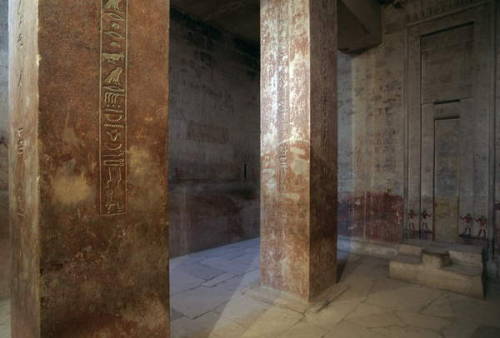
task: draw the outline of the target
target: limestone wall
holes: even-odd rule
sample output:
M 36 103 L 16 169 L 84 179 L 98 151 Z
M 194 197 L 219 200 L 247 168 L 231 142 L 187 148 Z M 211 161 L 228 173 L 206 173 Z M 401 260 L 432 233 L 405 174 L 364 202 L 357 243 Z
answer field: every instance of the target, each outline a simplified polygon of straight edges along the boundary
M 496 110 L 495 139 L 495 161 L 494 168 L 496 180 L 495 191 L 495 209 L 496 231 L 496 247 L 500 249 L 500 66 L 500 7 L 497 3 L 496 22 L 496 37 L 495 41 L 496 45 L 496 95 L 495 106 Z M 497 256 L 499 250 L 497 248 Z
M 339 234 L 374 240 L 397 242 L 403 238 L 403 226 L 405 216 L 406 144 L 407 130 L 405 92 L 405 74 L 408 25 L 429 18 L 436 17 L 483 2 L 479 0 L 408 0 L 403 8 L 396 9 L 392 6 L 385 6 L 383 10 L 383 43 L 377 47 L 358 55 L 339 54 Z M 496 203 L 500 203 L 500 161 L 497 160 L 495 170 L 497 174 L 496 195 Z M 500 75 L 497 75 L 497 108 L 500 104 Z M 497 132 L 497 159 L 500 159 L 500 132 Z M 497 130 L 500 130 L 500 108 L 497 109 Z M 497 44 L 500 45 L 500 31 L 497 35 Z M 500 65 L 500 50 L 497 58 Z M 500 10 L 496 15 L 500 19 Z M 486 136 L 489 130 L 484 130 Z
M 404 11 L 388 8 L 383 11 L 384 19 L 384 32 L 382 45 L 358 55 L 339 54 L 339 172 L 339 234 L 385 241 L 398 241 L 401 237 L 401 233 L 404 211 L 403 195 L 404 181 L 405 120 L 403 106 L 403 96 L 405 53 L 405 24 Z
M 169 196 L 171 252 L 174 256 L 257 236 L 259 232 L 259 121 L 259 69 L 257 49 L 238 41 L 235 37 L 190 19 L 173 10 L 171 25 L 170 124 L 169 159 Z
M 7 98 L 8 88 L 8 10 L 8 0 L 0 0 L 0 239 L 8 237 L 8 181 L 7 158 L 7 148 L 8 114 L 8 102 Z

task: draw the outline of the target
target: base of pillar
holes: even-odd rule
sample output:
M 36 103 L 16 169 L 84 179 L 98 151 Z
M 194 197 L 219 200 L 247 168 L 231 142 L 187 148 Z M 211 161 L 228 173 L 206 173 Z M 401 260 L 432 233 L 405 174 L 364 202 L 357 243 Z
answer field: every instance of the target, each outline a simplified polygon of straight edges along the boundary
M 331 304 L 338 297 L 347 290 L 347 285 L 336 284 L 326 290 L 320 295 L 312 300 L 308 301 L 296 295 L 283 291 L 278 290 L 265 286 L 259 284 L 249 288 L 244 293 L 245 295 L 262 302 L 274 305 L 282 306 L 301 313 L 309 312 L 313 312 L 315 313 L 320 311 Z

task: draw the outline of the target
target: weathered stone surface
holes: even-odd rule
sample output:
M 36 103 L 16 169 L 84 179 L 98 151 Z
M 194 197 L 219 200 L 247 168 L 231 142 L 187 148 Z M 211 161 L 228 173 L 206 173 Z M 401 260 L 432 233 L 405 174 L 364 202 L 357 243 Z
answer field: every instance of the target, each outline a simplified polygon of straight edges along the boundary
M 172 10 L 171 23 L 170 82 L 169 125 L 171 132 L 169 136 L 169 196 L 170 254 L 176 256 L 258 236 L 259 232 L 259 116 L 259 71 L 258 48 L 244 43 L 233 35 L 194 20 L 178 11 Z
M 299 295 L 308 300 L 312 299 L 334 283 L 336 278 L 336 208 L 329 208 L 327 204 L 336 202 L 336 147 L 337 143 L 336 108 L 336 1 L 313 2 L 302 0 L 280 1 L 268 0 L 261 3 L 261 189 L 262 281 L 264 285 Z
M 95 0 L 82 2 L 48 1 L 27 2 L 14 0 L 10 12 L 11 42 L 10 94 L 11 104 L 10 144 L 11 220 L 13 224 L 12 321 L 12 337 L 169 337 L 168 232 L 166 213 L 166 153 L 168 90 L 168 34 L 169 14 L 168 1 Z

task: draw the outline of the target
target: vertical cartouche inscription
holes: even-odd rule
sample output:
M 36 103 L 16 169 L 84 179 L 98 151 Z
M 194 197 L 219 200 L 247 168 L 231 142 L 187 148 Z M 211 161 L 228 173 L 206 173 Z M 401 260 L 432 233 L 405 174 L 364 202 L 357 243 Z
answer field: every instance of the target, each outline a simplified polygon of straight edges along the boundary
M 126 213 L 127 207 L 127 72 L 128 0 L 102 0 L 101 15 L 100 84 L 99 146 L 100 158 L 100 214 L 106 216 L 118 215 Z

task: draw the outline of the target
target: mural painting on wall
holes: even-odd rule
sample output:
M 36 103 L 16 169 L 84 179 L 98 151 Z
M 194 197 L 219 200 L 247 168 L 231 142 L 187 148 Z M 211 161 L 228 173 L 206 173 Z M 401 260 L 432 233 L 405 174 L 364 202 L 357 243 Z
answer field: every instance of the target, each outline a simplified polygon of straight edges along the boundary
M 480 216 L 474 217 L 471 213 L 467 213 L 465 216 L 461 216 L 460 219 L 462 220 L 463 230 L 460 235 L 461 238 L 467 243 L 468 243 L 474 240 L 486 240 L 488 236 L 487 232 L 488 228 L 488 219 L 484 216 Z M 475 223 L 478 226 L 474 227 Z M 477 231 L 474 230 L 477 229 Z
M 408 219 L 407 224 L 405 231 L 405 238 L 411 239 L 415 239 L 432 240 L 434 234 L 433 230 L 430 225 L 432 218 L 432 213 L 428 212 L 425 208 L 420 215 L 414 210 L 410 209 L 407 214 Z
M 465 215 L 460 217 L 462 224 L 458 237 L 462 239 L 466 243 L 470 243 L 479 240 L 486 240 L 488 237 L 488 218 L 484 216 L 480 216 L 474 217 L 470 212 Z M 429 221 L 431 220 L 432 214 L 425 210 L 420 214 L 420 219 L 414 209 L 410 209 L 407 215 L 408 217 L 406 229 L 405 238 L 414 239 L 433 240 L 433 231 L 429 226 Z M 496 208 L 498 211 L 498 204 Z
M 338 208 L 339 212 L 338 222 L 339 228 L 339 234 L 346 236 L 358 237 L 373 240 L 391 242 L 399 242 L 402 237 L 402 231 L 404 208 L 404 201 L 402 197 L 388 192 L 382 193 L 375 193 L 367 192 L 360 196 L 354 196 L 340 199 Z
M 433 230 L 428 226 L 432 216 L 433 215 L 424 209 L 419 218 L 417 213 L 412 209 L 410 209 L 407 214 L 408 218 L 407 225 L 405 233 L 405 237 L 409 239 L 414 239 L 433 240 Z M 462 224 L 462 230 L 459 232 L 458 237 L 462 238 L 466 243 L 475 240 L 487 240 L 487 231 L 488 221 L 485 216 L 474 217 L 470 212 L 465 215 L 460 217 Z M 473 230 L 476 223 L 476 227 L 477 231 Z

